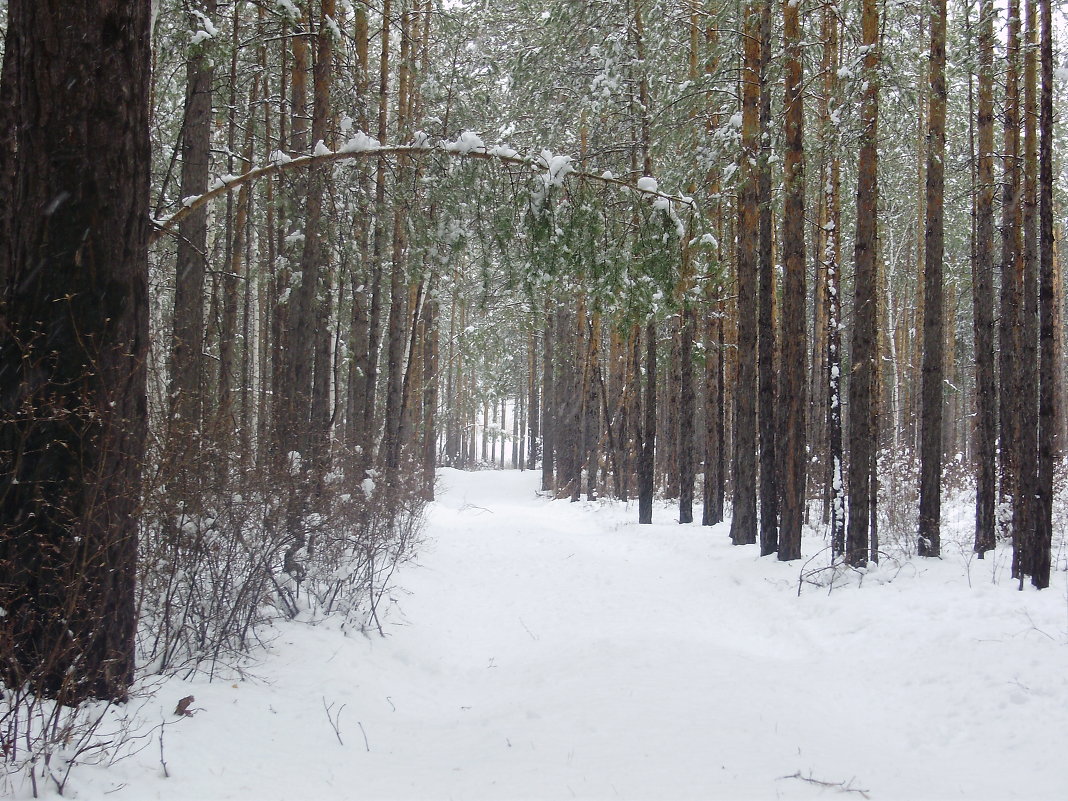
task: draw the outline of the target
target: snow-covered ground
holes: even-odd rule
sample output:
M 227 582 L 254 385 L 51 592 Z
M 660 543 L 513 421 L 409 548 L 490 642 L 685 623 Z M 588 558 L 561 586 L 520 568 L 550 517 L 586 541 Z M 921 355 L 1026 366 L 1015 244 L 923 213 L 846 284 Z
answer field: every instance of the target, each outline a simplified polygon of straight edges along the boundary
M 385 636 L 342 633 L 333 623 L 278 625 L 272 646 L 241 680 L 164 682 L 136 713 L 147 733 L 140 751 L 107 767 L 81 766 L 72 774 L 66 795 L 84 799 L 239 799 L 251 801 L 310 799 L 744 799 L 866 797 L 873 799 L 1067 799 L 1068 790 L 1068 594 L 1063 569 L 1046 592 L 1017 591 L 1009 579 L 1005 552 L 981 562 L 948 548 L 945 559 L 888 564 L 863 578 L 845 575 L 833 589 L 798 582 L 801 566 L 759 557 L 755 547 L 731 547 L 726 527 L 678 526 L 669 507 L 658 506 L 654 526 L 637 526 L 635 509 L 616 503 L 572 503 L 538 498 L 535 474 L 510 471 L 467 473 L 444 470 L 419 559 L 401 570 Z M 175 705 L 191 694 L 193 717 L 175 717 Z M 823 547 L 815 537 L 804 544 L 807 555 Z

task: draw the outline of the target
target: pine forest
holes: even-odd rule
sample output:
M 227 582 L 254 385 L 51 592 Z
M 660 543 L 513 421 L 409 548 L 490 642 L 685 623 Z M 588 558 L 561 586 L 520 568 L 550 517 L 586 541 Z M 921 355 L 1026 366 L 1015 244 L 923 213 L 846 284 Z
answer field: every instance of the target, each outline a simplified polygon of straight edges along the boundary
M 1053 757 L 1068 722 L 1068 508 L 1064 232 L 1068 5 L 1047 0 L 2 0 L 0 121 L 0 793 L 21 797 L 212 798 L 812 798 L 827 792 L 875 798 L 1064 798 L 1068 777 Z M 273 721 L 245 710 L 205 738 L 244 683 L 308 682 L 307 698 Z M 467 698 L 482 681 L 415 669 L 451 654 L 517 666 L 492 713 Z M 499 726 L 510 764 L 464 725 L 424 708 L 401 730 L 404 690 Z M 796 700 L 825 691 L 877 717 L 880 700 L 908 711 L 853 734 L 846 708 L 824 722 Z M 316 746 L 277 758 L 245 739 L 279 724 Z M 970 699 L 990 695 L 1044 721 L 1025 742 L 1004 714 Z M 182 785 L 184 755 L 267 782 L 251 791 L 214 770 Z M 722 666 L 722 686 L 753 679 L 753 699 L 714 698 L 705 663 Z M 873 756 L 908 717 L 925 723 L 882 763 Z M 646 685 L 691 687 L 689 698 L 631 696 Z M 558 685 L 557 712 L 527 698 L 542 682 Z M 955 725 L 975 728 L 957 764 L 950 750 Z M 803 718 L 811 733 L 779 743 L 779 727 Z M 461 767 L 423 756 L 452 741 Z M 330 748 L 351 773 L 330 788 Z M 730 750 L 770 738 L 763 761 Z M 378 717 L 365 709 L 370 686 L 389 702 Z M 902 768 L 932 755 L 941 763 L 904 778 Z M 967 717 L 955 723 L 938 711 L 950 696 Z M 660 726 L 673 726 L 662 753 L 651 745 Z M 929 687 L 930 701 L 916 701 L 901 685 Z M 722 714 L 719 733 L 688 728 Z M 818 649 L 797 632 L 827 637 Z

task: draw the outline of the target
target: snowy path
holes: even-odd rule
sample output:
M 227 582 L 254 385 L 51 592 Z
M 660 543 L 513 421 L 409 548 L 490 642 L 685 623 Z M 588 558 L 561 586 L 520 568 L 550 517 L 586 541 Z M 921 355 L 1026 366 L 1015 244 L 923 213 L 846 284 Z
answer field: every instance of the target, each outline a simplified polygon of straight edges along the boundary
M 871 799 L 1068 799 L 1068 648 L 1065 576 L 1060 572 L 1051 591 L 1018 593 L 991 580 L 990 561 L 972 563 L 970 588 L 964 557 L 905 567 L 892 582 L 797 593 L 798 566 L 758 558 L 755 547 L 731 548 L 725 527 L 677 526 L 666 507 L 657 507 L 657 525 L 638 527 L 633 510 L 614 504 L 551 502 L 537 497 L 531 472 L 444 473 L 419 564 L 405 568 L 399 580 L 404 589 L 387 638 L 343 637 L 329 626 L 281 626 L 275 648 L 249 682 L 164 685 L 157 704 L 163 714 L 191 692 L 201 713 L 167 727 L 164 748 L 170 779 L 161 778 L 158 742 L 106 772 L 83 769 L 79 797 L 119 799 L 612 799 L 720 799 L 827 798 L 839 793 L 789 776 L 797 774 L 866 791 Z

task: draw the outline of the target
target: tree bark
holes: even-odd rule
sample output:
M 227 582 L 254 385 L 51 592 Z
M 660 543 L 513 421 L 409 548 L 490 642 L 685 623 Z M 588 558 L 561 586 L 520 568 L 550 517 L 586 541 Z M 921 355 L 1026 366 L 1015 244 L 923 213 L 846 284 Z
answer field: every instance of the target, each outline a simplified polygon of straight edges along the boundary
M 195 503 L 192 475 L 200 469 L 198 462 L 199 444 L 203 432 L 205 392 L 205 374 L 203 354 L 205 336 L 204 297 L 207 254 L 207 207 L 195 211 L 179 222 L 169 392 L 171 417 L 173 421 L 174 447 L 182 451 L 176 455 L 176 490 L 183 501 Z M 180 192 L 182 198 L 200 195 L 208 189 L 212 111 L 213 62 L 202 43 L 192 46 L 186 65 L 186 87 L 185 112 L 182 130 Z M 215 14 L 216 0 L 194 1 L 189 23 L 195 31 L 201 24 L 199 14 Z
M 776 400 L 776 366 L 774 239 L 772 214 L 771 117 L 771 90 L 767 75 L 771 58 L 771 0 L 761 0 L 759 27 L 759 125 L 760 153 L 757 178 L 759 307 L 758 316 L 758 421 L 760 469 L 759 474 L 760 555 L 774 553 L 778 547 L 779 501 L 779 462 L 777 445 L 778 411 Z
M 946 32 L 946 0 L 933 0 L 930 12 L 929 94 L 926 181 L 926 204 L 922 383 L 921 396 L 921 450 L 919 527 L 917 551 L 920 556 L 938 557 L 940 553 L 941 471 L 943 422 L 944 338 L 943 260 L 944 256 L 944 173 L 946 94 L 945 64 Z
M 839 144 L 833 117 L 838 99 L 838 45 L 840 23 L 835 3 L 825 5 L 822 21 L 823 43 L 822 63 L 824 96 L 820 109 L 822 161 L 818 249 L 825 274 L 825 290 L 822 302 L 826 304 L 826 372 L 824 376 L 827 386 L 827 465 L 826 494 L 830 541 L 833 555 L 843 554 L 845 540 L 844 467 L 842 431 L 841 354 L 841 293 L 840 286 L 841 242 L 839 194 L 840 188 L 840 160 L 838 154 Z
M 784 0 L 783 12 L 786 55 L 785 78 L 785 124 L 786 154 L 784 166 L 785 202 L 783 217 L 783 247 L 785 263 L 785 280 L 782 315 L 782 363 L 779 399 L 783 406 L 784 420 L 781 445 L 782 482 L 782 515 L 778 546 L 778 558 L 783 561 L 801 558 L 801 535 L 805 509 L 805 474 L 808 458 L 806 444 L 806 336 L 805 313 L 806 306 L 805 217 L 805 188 L 803 134 L 802 53 L 800 11 L 796 0 Z
M 877 434 L 873 410 L 875 402 L 875 361 L 877 357 L 877 309 L 876 286 L 878 232 L 877 228 L 878 190 L 877 182 L 879 19 L 877 0 L 862 0 L 862 45 L 865 49 L 863 65 L 865 83 L 860 112 L 862 132 L 858 157 L 857 218 L 854 252 L 854 322 L 851 352 L 852 372 L 849 384 L 849 433 L 850 451 L 848 499 L 849 505 L 845 555 L 848 564 L 864 566 L 869 558 L 870 519 L 874 508 L 872 470 Z
M 1057 382 L 1055 352 L 1055 300 L 1053 174 L 1053 38 L 1051 0 L 1040 0 L 1040 45 L 1041 91 L 1039 114 L 1040 143 L 1038 184 L 1039 188 L 1039 328 L 1040 366 L 1038 468 L 1035 507 L 1035 533 L 1033 547 L 1031 582 L 1037 589 L 1047 588 L 1050 583 L 1052 536 L 1053 532 L 1052 511 L 1055 460 L 1058 436 Z
M 973 280 L 973 313 L 976 365 L 976 391 L 977 411 L 975 460 L 977 469 L 975 551 L 982 559 L 985 552 L 995 548 L 997 397 L 995 378 L 995 360 L 993 289 L 994 255 L 993 92 L 994 12 L 992 0 L 982 0 L 980 7 L 979 34 L 980 65 L 978 83 L 977 136 L 978 146 L 977 169 L 976 238 Z
M 1017 385 L 1021 291 L 1017 267 L 1020 256 L 1020 229 L 1021 197 L 1019 153 L 1020 145 L 1019 120 L 1019 99 L 1017 67 L 1019 47 L 1019 0 L 1009 0 L 1006 27 L 1006 75 L 1005 82 L 1001 236 L 999 346 L 999 415 L 1000 495 L 1002 506 L 1010 508 L 1018 490 L 1019 437 L 1014 428 L 1014 401 Z M 1009 523 L 1010 533 L 1016 528 Z
M 732 498 L 731 539 L 735 545 L 755 543 L 757 538 L 756 481 L 756 450 L 757 330 L 756 326 L 758 263 L 758 177 L 755 165 L 759 154 L 760 5 L 754 0 L 746 5 L 743 34 L 744 46 L 742 85 L 742 145 L 739 174 L 737 273 L 738 368 L 735 390 L 734 448 L 732 462 Z
M 0 596 L 3 681 L 13 688 L 29 681 L 33 690 L 72 705 L 86 698 L 125 700 L 134 669 L 135 579 L 140 478 L 146 433 L 147 247 L 149 232 L 149 3 L 112 0 L 76 5 L 58 0 L 10 0 L 5 54 L 14 65 L 3 72 L 14 100 L 16 162 L 9 215 L 0 237 L 0 476 Z
M 1038 224 L 1037 83 L 1035 46 L 1037 46 L 1035 0 L 1024 0 L 1024 104 L 1022 117 L 1024 132 L 1023 161 L 1023 189 L 1020 223 L 1022 229 L 1023 245 L 1020 279 L 1022 297 L 1018 330 L 1021 345 L 1018 356 L 1016 402 L 1019 450 L 1018 477 L 1018 491 L 1014 501 L 1014 560 L 1015 574 L 1022 583 L 1024 575 L 1032 575 L 1034 570 L 1038 445 Z

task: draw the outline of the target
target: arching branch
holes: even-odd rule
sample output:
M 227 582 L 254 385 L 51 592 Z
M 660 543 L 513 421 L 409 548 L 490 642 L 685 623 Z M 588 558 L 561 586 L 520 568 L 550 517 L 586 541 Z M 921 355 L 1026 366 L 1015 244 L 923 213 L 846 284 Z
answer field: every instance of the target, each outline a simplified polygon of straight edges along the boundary
M 171 231 L 184 218 L 214 199 L 260 178 L 330 163 L 371 157 L 430 154 L 439 154 L 452 157 L 479 159 L 527 169 L 550 185 L 558 185 L 571 176 L 605 184 L 646 196 L 652 200 L 678 204 L 693 208 L 697 205 L 692 198 L 664 193 L 657 189 L 654 181 L 644 179 L 635 184 L 607 173 L 597 174 L 573 169 L 569 157 L 544 154 L 536 158 L 525 158 L 506 146 L 486 148 L 473 134 L 464 133 L 456 141 L 433 144 L 426 140 L 406 145 L 383 145 L 360 133 L 336 151 L 327 150 L 320 141 L 313 154 L 293 158 L 277 153 L 271 162 L 239 175 L 229 175 L 216 180 L 206 193 L 182 199 L 182 209 L 169 216 L 154 220 L 150 242 L 154 243 Z

